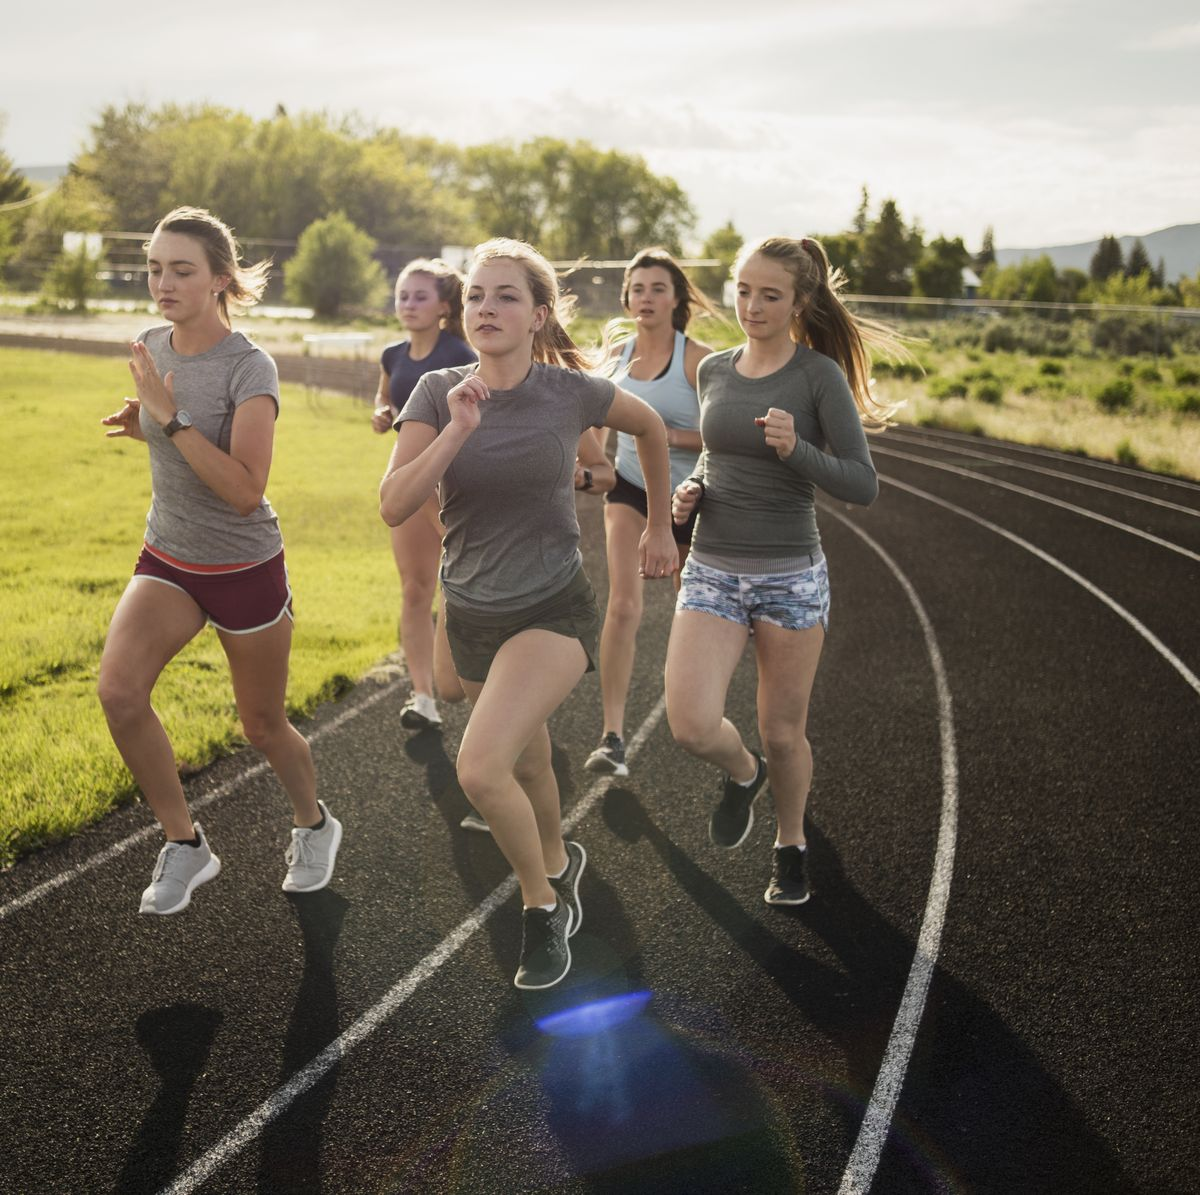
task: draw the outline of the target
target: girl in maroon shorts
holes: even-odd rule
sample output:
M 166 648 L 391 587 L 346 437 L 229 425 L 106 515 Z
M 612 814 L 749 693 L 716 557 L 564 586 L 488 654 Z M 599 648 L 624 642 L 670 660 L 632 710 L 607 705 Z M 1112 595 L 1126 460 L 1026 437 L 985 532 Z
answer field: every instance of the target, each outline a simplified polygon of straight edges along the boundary
M 143 552 L 111 621 L 100 665 L 99 696 L 115 743 L 167 836 L 139 908 L 145 914 L 172 914 L 188 906 L 194 888 L 218 875 L 221 865 L 187 807 L 170 741 L 150 702 L 161 671 L 207 623 L 212 623 L 228 659 L 236 703 L 247 739 L 265 754 L 294 806 L 283 889 L 290 892 L 314 891 L 329 883 L 343 828 L 316 795 L 315 772 L 307 742 L 286 719 L 284 702 L 292 631 L 291 598 L 277 518 L 265 497 L 279 403 L 278 379 L 272 358 L 230 327 L 228 304 L 253 305 L 266 286 L 267 263 L 242 268 L 230 229 L 206 211 L 180 207 L 162 219 L 147 245 L 149 290 L 167 324 L 142 333 L 131 346 L 130 366 L 138 396 L 102 421 L 111 436 L 144 441 L 149 450 L 153 489 Z

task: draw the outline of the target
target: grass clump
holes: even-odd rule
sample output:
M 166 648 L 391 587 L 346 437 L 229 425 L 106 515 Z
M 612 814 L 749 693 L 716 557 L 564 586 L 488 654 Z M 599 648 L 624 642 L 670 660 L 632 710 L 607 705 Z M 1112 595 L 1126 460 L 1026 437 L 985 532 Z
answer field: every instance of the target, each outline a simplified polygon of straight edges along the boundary
M 1100 409 L 1107 412 L 1113 412 L 1131 407 L 1135 396 L 1134 386 L 1128 378 L 1119 378 L 1111 381 L 1101 387 L 1095 394 L 1095 402 Z

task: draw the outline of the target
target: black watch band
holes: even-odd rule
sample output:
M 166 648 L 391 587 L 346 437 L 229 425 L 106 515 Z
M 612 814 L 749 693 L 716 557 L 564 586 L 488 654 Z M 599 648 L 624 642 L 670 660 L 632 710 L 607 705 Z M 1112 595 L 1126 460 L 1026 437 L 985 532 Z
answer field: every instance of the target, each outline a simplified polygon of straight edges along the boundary
M 592 471 L 585 466 L 582 471 L 583 473 L 583 484 L 581 488 L 584 491 L 589 491 L 593 488 L 594 482 Z

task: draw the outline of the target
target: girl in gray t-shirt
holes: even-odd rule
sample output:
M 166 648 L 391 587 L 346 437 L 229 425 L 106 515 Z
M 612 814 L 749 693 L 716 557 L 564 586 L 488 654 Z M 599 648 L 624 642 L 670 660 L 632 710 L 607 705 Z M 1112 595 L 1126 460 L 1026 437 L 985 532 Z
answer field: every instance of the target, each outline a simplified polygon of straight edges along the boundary
M 151 704 L 151 693 L 164 667 L 210 621 L 229 660 L 236 703 L 247 738 L 266 755 L 293 804 L 293 828 L 283 889 L 292 892 L 314 891 L 329 883 L 342 827 L 318 798 L 309 745 L 287 720 L 284 703 L 291 638 L 291 599 L 277 519 L 265 497 L 279 397 L 276 370 L 271 358 L 230 327 L 228 302 L 249 305 L 259 300 L 267 281 L 267 263 L 242 268 L 230 229 L 205 210 L 180 207 L 162 218 L 148 243 L 148 286 L 167 324 L 143 334 L 130 346 L 137 397 L 103 420 L 110 437 L 128 437 L 148 444 L 154 490 L 142 554 L 111 620 L 100 665 L 99 694 L 113 739 L 167 836 L 139 909 L 146 914 L 172 914 L 188 906 L 193 889 L 217 876 L 221 866 L 199 825 L 190 817 L 169 739 Z
M 558 984 L 570 968 L 569 936 L 582 924 L 577 884 L 587 856 L 579 842 L 563 843 L 547 720 L 594 661 L 598 622 L 595 599 L 582 568 L 574 503 L 579 439 L 602 425 L 634 435 L 647 488 L 648 523 L 639 548 L 642 572 L 651 577 L 670 577 L 678 562 L 669 522 L 669 465 L 664 422 L 647 404 L 607 380 L 582 373 L 590 363 L 563 328 L 557 280 L 546 259 L 522 242 L 496 239 L 479 247 L 465 289 L 465 326 L 480 364 L 426 374 L 398 418 L 399 435 L 381 490 L 381 514 L 392 527 L 416 513 L 437 487 L 445 529 L 442 580 L 448 636 L 457 671 L 472 707 L 457 759 L 458 780 L 516 873 L 524 903 L 522 952 L 514 984 L 530 990 Z

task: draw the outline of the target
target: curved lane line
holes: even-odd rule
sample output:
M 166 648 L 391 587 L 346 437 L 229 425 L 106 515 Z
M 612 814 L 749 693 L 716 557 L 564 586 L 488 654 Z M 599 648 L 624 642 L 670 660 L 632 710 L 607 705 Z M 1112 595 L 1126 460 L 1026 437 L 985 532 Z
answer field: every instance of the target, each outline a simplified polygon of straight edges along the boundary
M 0 906 L 0 920 L 32 904 L 62 886 L 120 856 L 134 846 L 161 833 L 160 826 L 155 822 L 133 833 L 83 861 Z M 365 711 L 394 691 L 401 681 L 397 678 L 316 730 L 306 741 L 311 745 Z M 242 771 L 212 791 L 188 802 L 190 810 L 195 812 L 205 808 L 269 769 L 269 764 L 263 760 Z
M 1200 678 L 1148 628 L 1131 613 L 1087 579 L 1046 552 L 1013 533 L 974 513 L 927 492 L 891 477 L 880 474 L 879 480 L 931 502 L 970 520 L 994 532 L 1033 554 L 1074 581 L 1107 606 L 1139 634 L 1175 669 L 1188 685 L 1200 696 Z
M 931 438 L 902 437 L 897 438 L 900 443 L 925 447 L 985 461 L 991 464 L 1024 471 L 1067 481 L 1073 484 L 1098 489 L 1133 500 L 1151 504 L 1200 519 L 1200 508 L 1189 507 L 1100 481 L 1053 469 L 1043 467 L 953 444 L 948 445 Z
M 367 1038 L 407 1001 L 417 988 L 444 966 L 517 890 L 516 878 L 510 874 L 440 943 L 340 1035 L 183 1173 L 160 1195 L 188 1195 L 205 1182 L 219 1168 L 253 1142 L 270 1123 L 280 1116 L 293 1102 L 325 1077 L 354 1047 Z M 596 782 L 563 820 L 563 830 L 571 830 L 592 809 L 601 794 L 606 791 L 615 777 L 607 776 Z M 627 757 L 632 761 L 660 721 L 665 709 L 665 696 L 661 696 L 627 747 Z
M 913 962 L 867 1109 L 839 1189 L 839 1195 L 865 1195 L 871 1186 L 891 1124 L 922 1016 L 930 982 L 937 962 L 953 873 L 958 820 L 958 770 L 952 700 L 942 655 L 930 620 L 911 582 L 883 547 L 847 517 L 822 503 L 822 510 L 847 526 L 879 556 L 903 589 L 921 625 L 937 691 L 942 773 L 942 794 L 938 835 L 930 884 Z
M 1119 473 L 1126 477 L 1137 476 L 1148 482 L 1174 486 L 1191 491 L 1200 492 L 1200 483 L 1161 474 L 1153 474 L 1143 471 L 1136 473 L 1130 468 L 1076 454 L 1012 442 L 985 438 L 983 442 L 992 443 L 1004 449 L 1032 455 L 1044 456 L 1083 467 Z M 933 438 L 947 437 L 953 442 L 960 440 L 978 444 L 982 441 L 977 435 L 940 428 L 921 427 L 899 424 L 901 431 L 919 431 Z
M 873 453 L 900 458 L 927 467 L 952 473 L 1014 492 L 1061 508 L 1134 535 L 1200 563 L 1200 554 L 1152 534 L 1071 503 L 1042 494 L 1024 487 L 966 469 L 892 449 L 873 447 Z

